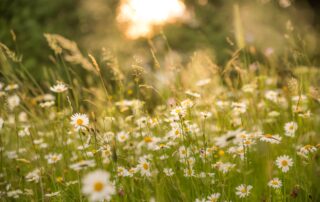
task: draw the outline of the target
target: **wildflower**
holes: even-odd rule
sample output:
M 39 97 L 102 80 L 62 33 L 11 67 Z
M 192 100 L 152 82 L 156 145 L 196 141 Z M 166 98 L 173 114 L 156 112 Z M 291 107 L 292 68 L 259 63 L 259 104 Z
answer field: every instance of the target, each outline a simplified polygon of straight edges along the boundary
M 72 164 L 69 166 L 72 170 L 79 171 L 83 169 L 85 169 L 89 167 L 95 167 L 96 165 L 94 160 L 82 160 L 82 161 Z
M 230 163 L 228 162 L 224 163 L 220 161 L 216 162 L 214 165 L 213 163 L 213 167 L 217 169 L 221 172 L 225 174 L 226 173 L 227 173 L 236 166 L 235 165 L 235 164 Z
M 190 108 L 194 106 L 194 102 L 193 101 L 189 99 L 186 99 L 181 102 L 181 106 L 184 108 Z
M 8 98 L 9 109 L 12 110 L 20 104 L 20 100 L 19 96 L 15 95 L 13 95 L 9 97 Z
M 250 191 L 253 187 L 250 185 L 241 184 L 241 186 L 240 184 L 237 188 L 236 186 L 236 195 L 240 197 L 241 198 L 243 198 L 249 196 L 250 192 Z
M 150 163 L 144 158 L 140 158 L 138 167 L 142 176 L 151 176 L 150 169 Z
M 49 154 L 45 156 L 46 160 L 47 158 L 48 164 L 54 164 L 59 161 L 61 160 L 62 156 L 62 154 L 58 154 L 52 153 L 54 154 Z
M 285 131 L 285 135 L 288 136 L 293 137 L 298 127 L 297 123 L 295 122 L 290 122 L 286 123 L 284 127 Z
M 19 137 L 29 136 L 30 135 L 29 126 L 26 126 L 24 129 L 19 131 L 18 134 Z
M 190 177 L 195 176 L 194 171 L 192 167 L 188 167 L 190 168 L 185 168 L 184 171 L 184 176 L 186 177 Z
M 43 102 L 39 104 L 41 108 L 48 108 L 54 105 L 56 103 L 53 101 L 47 101 Z
M 117 136 L 117 140 L 120 142 L 125 142 L 129 137 L 129 136 L 127 132 L 122 131 L 118 133 Z
M 88 115 L 77 113 L 71 116 L 71 124 L 74 125 L 75 129 L 78 131 L 83 129 L 87 129 L 86 128 L 89 124 L 89 120 L 87 116 Z
M 179 106 L 175 107 L 171 112 L 171 116 L 172 114 L 173 116 L 178 118 L 180 117 L 184 117 L 186 113 L 186 111 L 183 107 Z
M 33 182 L 38 183 L 40 179 L 40 169 L 36 169 L 28 173 L 25 177 L 28 182 Z
M 127 176 L 128 174 L 128 172 L 124 167 L 120 166 L 118 167 L 117 168 L 117 175 L 120 177 Z
M 276 166 L 277 164 L 278 168 L 282 170 L 283 173 L 284 171 L 284 173 L 288 171 L 291 166 L 293 165 L 293 161 L 292 160 L 289 156 L 285 155 L 281 155 L 283 156 L 279 156 L 276 160 Z
M 186 147 L 182 146 L 179 148 L 179 155 L 181 159 L 183 159 L 189 156 L 190 154 L 189 148 L 184 148 Z
M 60 93 L 65 92 L 68 88 L 65 84 L 61 83 L 59 83 L 51 87 L 50 88 L 51 91 L 56 93 Z
M 88 196 L 90 201 L 101 201 L 105 200 L 110 201 L 112 197 L 115 193 L 115 189 L 114 185 L 110 181 L 110 174 L 102 170 L 97 170 L 90 173 L 85 176 L 84 177 L 82 181 L 83 185 L 82 192 L 86 195 Z
M 60 195 L 60 191 L 56 191 L 58 192 L 54 192 L 45 194 L 46 197 L 52 197 Z
M 171 168 L 164 168 L 163 172 L 164 172 L 166 176 L 170 176 L 174 175 L 173 169 Z
M 314 146 L 310 145 L 306 145 L 300 148 L 300 152 L 306 154 L 306 155 L 310 153 L 313 153 L 317 151 L 317 148 Z
M 212 115 L 212 113 L 210 112 L 200 112 L 201 118 L 206 119 L 211 117 Z
M 277 102 L 278 102 L 279 97 L 279 93 L 275 91 L 269 90 L 270 91 L 266 91 L 265 94 L 265 98 L 271 101 L 276 103 Z
M 268 182 L 268 186 L 273 188 L 276 189 L 280 188 L 282 185 L 281 179 L 280 181 L 279 178 L 274 178 Z
M 213 193 L 215 194 L 210 194 L 212 195 L 208 196 L 206 202 L 217 202 L 220 197 L 221 194 L 219 193 Z
M 233 112 L 235 115 L 239 115 L 245 113 L 247 110 L 247 104 L 243 102 L 233 102 L 231 106 L 232 106 L 233 110 Z
M 8 191 L 7 194 L 8 197 L 16 199 L 20 197 L 19 196 L 23 194 L 23 192 L 19 189 L 16 190 Z
M 282 138 L 278 135 L 276 134 L 277 135 L 268 134 L 264 134 L 266 135 L 261 135 L 260 137 L 260 141 L 267 142 L 273 144 L 278 144 L 280 143 Z
M 19 88 L 18 84 L 9 84 L 11 85 L 7 85 L 4 90 L 7 91 L 9 91 L 14 90 Z

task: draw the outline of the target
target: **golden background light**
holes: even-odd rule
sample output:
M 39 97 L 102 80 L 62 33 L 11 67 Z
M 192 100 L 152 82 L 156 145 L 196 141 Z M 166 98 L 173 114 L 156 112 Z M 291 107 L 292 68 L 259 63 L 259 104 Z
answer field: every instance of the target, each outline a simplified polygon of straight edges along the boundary
M 125 0 L 121 2 L 118 13 L 117 20 L 120 24 L 125 25 L 125 32 L 127 37 L 133 39 L 141 37 L 146 37 L 152 34 L 154 27 L 163 25 L 166 23 L 174 22 L 178 19 L 183 17 L 186 12 L 186 7 L 182 1 L 178 0 Z

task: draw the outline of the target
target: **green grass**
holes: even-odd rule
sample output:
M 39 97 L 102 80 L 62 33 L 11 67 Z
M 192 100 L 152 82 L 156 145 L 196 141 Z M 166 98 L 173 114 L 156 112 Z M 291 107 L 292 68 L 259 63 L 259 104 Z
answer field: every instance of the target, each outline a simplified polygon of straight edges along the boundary
M 102 54 L 101 59 L 89 58 L 79 55 L 71 60 L 66 60 L 67 55 L 73 54 L 58 41 L 51 42 L 61 48 L 63 52 L 52 55 L 53 64 L 39 68 L 39 72 L 27 72 L 23 67 L 23 61 L 14 61 L 13 52 L 3 51 L 0 59 L 2 67 L 1 111 L 0 117 L 5 121 L 0 131 L 1 145 L 1 170 L 0 187 L 1 201 L 85 201 L 89 198 L 82 192 L 84 176 L 99 169 L 110 173 L 110 179 L 107 183 L 116 188 L 111 201 L 193 201 L 206 198 L 214 193 L 220 193 L 219 201 L 320 201 L 319 176 L 320 121 L 319 116 L 320 94 L 316 89 L 320 71 L 310 67 L 298 67 L 288 62 L 290 69 L 287 74 L 277 74 L 280 62 L 266 57 L 266 62 L 257 64 L 259 70 L 253 71 L 249 64 L 253 64 L 257 58 L 245 48 L 242 52 L 236 52 L 224 69 L 216 67 L 205 52 L 197 53 L 186 66 L 166 71 L 162 63 L 159 68 L 148 70 L 148 65 L 134 62 L 130 70 L 120 68 L 114 56 Z M 78 132 L 71 123 L 71 116 L 76 113 L 82 113 L 88 116 L 90 123 Z M 278 168 L 275 162 L 278 157 L 287 154 L 293 161 L 293 166 L 285 173 Z M 243 199 L 236 195 L 236 187 L 242 184 L 251 185 L 250 194 Z M 70 166 L 83 160 L 93 160 L 94 166 L 74 171 Z M 150 176 L 143 176 L 138 165 L 143 156 L 149 163 Z M 54 93 L 49 89 L 58 81 L 65 83 L 68 88 L 64 93 Z M 287 136 L 284 127 L 287 122 L 296 122 L 298 127 L 292 137 Z M 278 145 L 261 141 L 261 136 L 270 137 L 266 134 L 277 135 L 282 138 Z M 315 151 L 304 156 L 298 155 L 298 151 L 305 145 L 312 145 Z M 61 154 L 62 158 L 53 164 L 49 164 L 45 156 L 52 153 Z M 39 104 L 45 102 L 44 94 L 52 94 L 53 106 L 43 108 Z M 268 182 L 277 177 L 282 181 L 282 185 L 278 190 L 268 186 Z M 224 173 L 219 168 L 219 162 L 230 163 L 234 165 Z M 40 169 L 34 181 L 28 181 L 27 175 L 36 169 Z M 10 97 L 16 95 L 20 98 L 20 103 L 13 107 Z M 136 169 L 128 176 L 121 176 L 120 167 L 127 170 Z M 210 78 L 210 82 L 202 86 L 197 85 L 197 81 Z M 168 177 L 164 172 L 164 168 L 171 168 L 174 174 Z M 18 88 L 11 90 L 4 89 L 10 84 L 18 84 Z M 187 157 L 182 157 L 181 148 L 188 148 Z M 119 137 L 121 132 L 129 134 L 123 142 Z M 33 80 L 34 75 L 40 73 L 44 80 Z M 278 94 L 275 98 L 268 99 L 268 91 Z M 192 176 L 185 176 L 185 169 L 192 169 Z M 217 141 L 217 137 L 225 137 L 224 145 Z M 205 119 L 201 112 L 211 112 Z M 58 192 L 54 197 L 45 194 Z M 159 75 L 163 76 L 168 82 L 159 79 Z M 187 108 L 186 100 L 193 103 Z M 20 194 L 11 194 L 17 190 L 21 190 Z M 88 61 L 86 69 L 81 67 Z M 174 115 L 176 110 L 184 111 Z M 185 93 L 189 89 L 193 94 Z M 250 142 L 255 144 L 246 146 Z

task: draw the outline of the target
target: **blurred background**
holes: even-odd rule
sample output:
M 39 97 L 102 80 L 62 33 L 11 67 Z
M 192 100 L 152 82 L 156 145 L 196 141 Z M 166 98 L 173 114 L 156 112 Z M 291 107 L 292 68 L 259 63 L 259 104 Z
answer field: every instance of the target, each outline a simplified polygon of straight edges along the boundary
M 76 42 L 85 56 L 89 53 L 98 53 L 103 48 L 111 51 L 116 55 L 121 66 L 125 68 L 132 62 L 132 58 L 137 58 L 147 64 L 151 62 L 155 55 L 161 64 L 166 63 L 171 60 L 177 61 L 181 64 L 196 51 L 205 51 L 215 63 L 222 66 L 229 60 L 232 53 L 243 46 L 250 48 L 264 56 L 274 55 L 279 58 L 290 58 L 293 50 L 286 50 L 288 43 L 297 50 L 301 50 L 309 56 L 306 60 L 295 61 L 296 65 L 319 65 L 319 32 L 320 28 L 319 7 L 319 0 L 211 0 L 189 0 L 181 1 L 175 0 L 153 1 L 133 0 L 54 0 L 0 0 L 0 41 L 23 56 L 24 65 L 30 70 L 34 70 L 51 63 L 48 56 L 52 53 L 47 44 L 43 33 L 52 33 L 59 34 Z M 174 16 L 162 16 L 161 9 L 165 12 L 172 12 Z M 140 16 L 135 16 L 135 12 L 139 9 L 146 13 Z M 153 16 L 153 21 L 143 21 L 147 18 L 151 20 Z

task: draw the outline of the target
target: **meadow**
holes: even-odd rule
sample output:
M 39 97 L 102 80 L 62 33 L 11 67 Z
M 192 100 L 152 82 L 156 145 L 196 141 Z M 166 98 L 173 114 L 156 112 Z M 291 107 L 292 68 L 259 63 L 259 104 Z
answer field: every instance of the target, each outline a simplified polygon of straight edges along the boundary
M 288 51 L 280 57 L 270 49 L 264 51 L 255 46 L 241 43 L 241 33 L 237 32 L 234 39 L 228 39 L 229 43 L 234 45 L 225 65 L 217 65 L 207 49 L 196 51 L 182 61 L 181 56 L 169 45 L 164 32 L 158 37 L 165 42 L 167 58 L 161 60 L 153 38 L 148 39 L 149 58 L 130 57 L 125 68 L 115 52 L 105 48 L 95 52 L 80 49 L 76 42 L 61 35 L 43 32 L 43 39 L 47 41 L 46 50 L 51 53 L 46 56 L 50 62 L 37 71 L 26 68 L 23 55 L 18 48 L 9 47 L 4 40 L 0 44 L 0 67 L 0 201 L 70 201 L 169 202 L 264 201 L 269 202 L 288 201 L 320 201 L 320 91 L 319 87 L 320 69 L 311 62 L 308 54 L 299 42 L 303 42 L 289 26 L 286 37 L 289 42 L 286 47 Z M 16 42 L 16 34 L 11 30 L 12 41 Z

